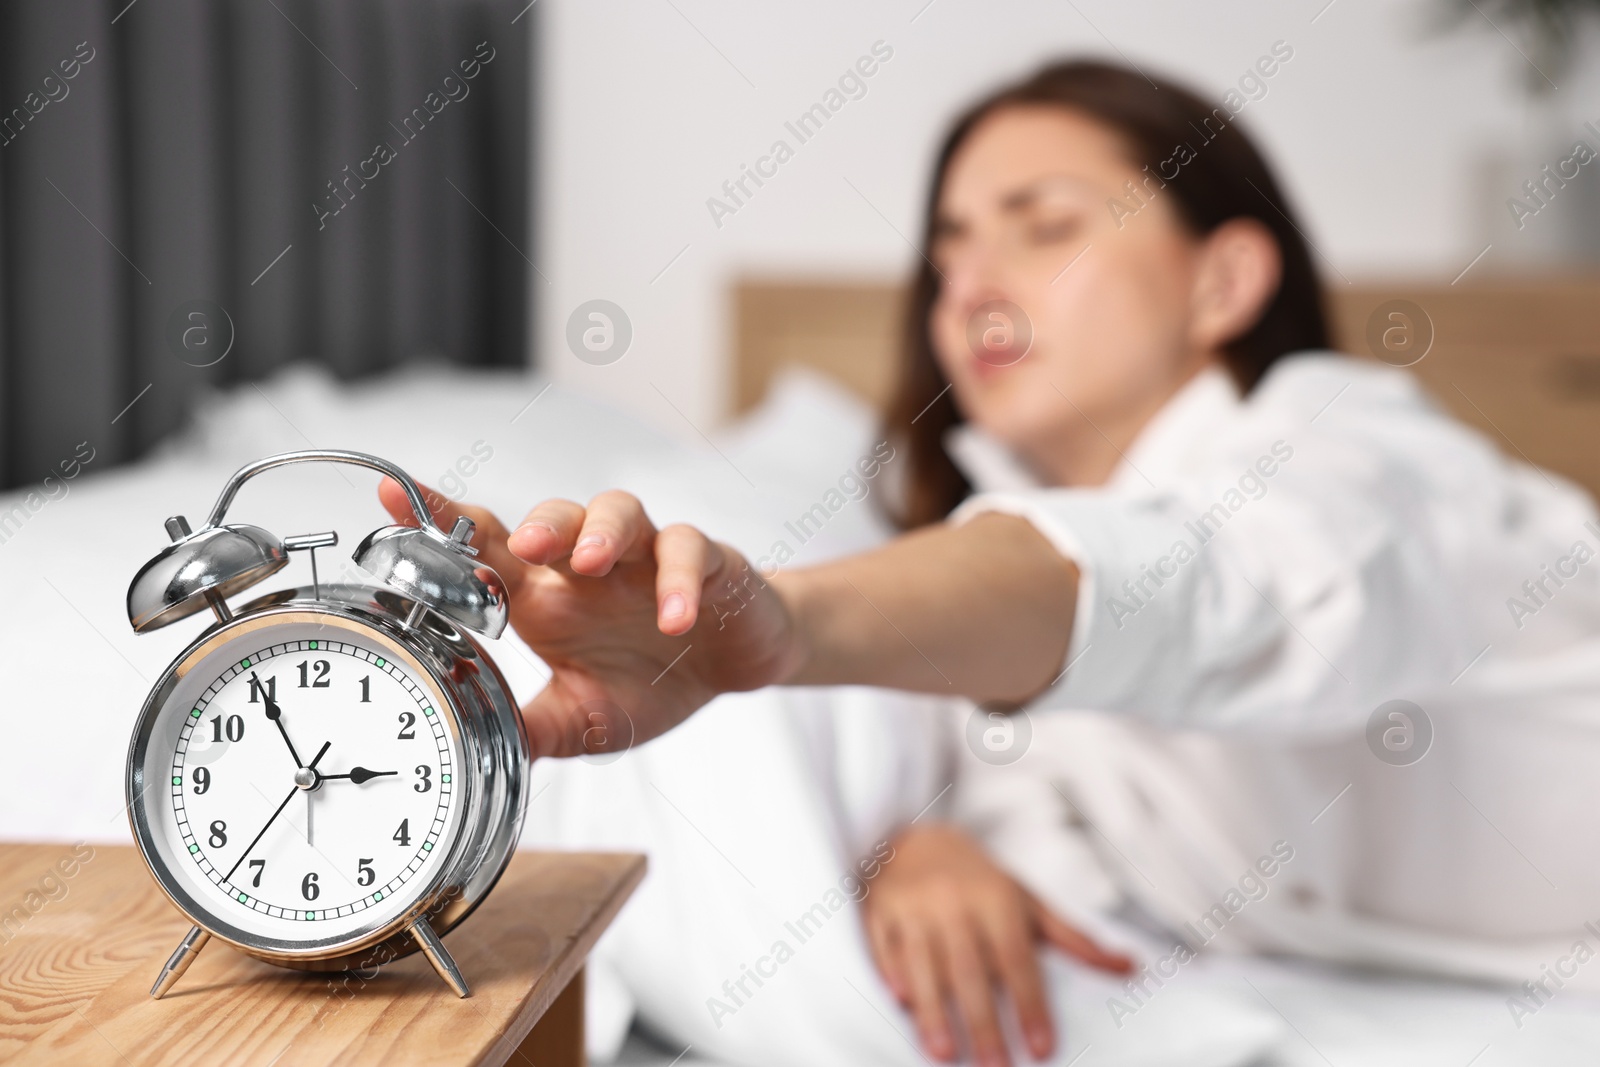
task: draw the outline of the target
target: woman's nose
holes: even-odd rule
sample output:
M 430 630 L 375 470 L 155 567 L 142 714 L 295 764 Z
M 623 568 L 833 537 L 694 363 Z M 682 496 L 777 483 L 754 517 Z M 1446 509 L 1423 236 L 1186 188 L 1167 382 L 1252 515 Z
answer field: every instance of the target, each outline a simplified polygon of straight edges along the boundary
M 991 243 L 974 241 L 968 244 L 948 260 L 944 268 L 945 284 L 952 304 L 967 315 L 987 301 L 1013 299 L 1001 258 Z

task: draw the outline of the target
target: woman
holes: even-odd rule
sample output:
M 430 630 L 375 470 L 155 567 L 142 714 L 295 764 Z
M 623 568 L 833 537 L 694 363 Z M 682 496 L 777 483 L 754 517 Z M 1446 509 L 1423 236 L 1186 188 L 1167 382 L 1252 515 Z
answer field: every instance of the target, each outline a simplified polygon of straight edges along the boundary
M 1600 884 L 1592 865 L 1554 857 L 1549 806 L 1495 807 L 1497 833 L 1562 870 L 1557 898 L 1481 831 L 1437 814 L 1477 789 L 1484 758 L 1512 759 L 1503 730 L 1507 700 L 1542 738 L 1543 774 L 1563 787 L 1587 777 L 1557 754 L 1590 735 L 1600 585 L 1575 542 L 1597 542 L 1592 505 L 1579 492 L 1499 457 L 1484 440 L 1440 414 L 1402 373 L 1331 355 L 1310 254 L 1277 182 L 1229 114 L 1172 85 L 1100 63 L 1063 63 L 986 99 L 956 124 L 938 157 L 907 330 L 907 365 L 889 426 L 910 467 L 898 516 L 908 532 L 873 552 L 823 565 L 758 573 L 743 556 L 686 525 L 658 529 L 627 493 L 537 504 L 510 533 L 485 512 L 463 507 L 483 528 L 484 557 L 507 580 L 514 627 L 554 674 L 524 712 L 536 754 L 581 755 L 598 700 L 627 709 L 638 741 L 667 730 L 718 694 L 774 685 L 867 685 L 946 695 L 1017 709 L 1084 709 L 1130 725 L 1094 735 L 1129 766 L 1154 754 L 1172 771 L 1144 793 L 1193 772 L 1168 808 L 1202 806 L 1227 784 L 1240 811 L 1293 810 L 1299 826 L 1350 777 L 1346 808 L 1367 820 L 1340 824 L 1341 846 L 1302 864 L 1323 894 L 1315 920 L 1255 905 L 1229 929 L 1247 946 L 1505 977 L 1537 974 L 1542 951 L 1570 940 Z M 873 953 L 889 985 L 912 1010 L 928 1053 L 946 1059 L 958 1052 L 952 1006 L 979 1062 L 1005 1062 L 997 990 L 1014 1003 L 1031 1053 L 1044 1056 L 1055 1041 L 1029 945 L 1042 936 L 1103 969 L 1126 966 L 1056 917 L 958 829 L 926 824 L 902 833 L 864 908 Z M 1398 787 L 1360 741 L 1373 710 L 1398 697 L 1426 703 L 1438 725 L 1441 755 Z M 1194 897 L 1170 887 L 1193 874 L 1177 858 L 1147 892 L 1128 876 L 1119 890 L 1175 930 Z M 1505 598 L 1563 558 L 1560 595 L 1546 582 L 1535 622 L 1507 616 Z M 1166 739 L 1176 731 L 1248 731 L 1259 740 L 1221 754 Z M 408 509 L 391 484 L 383 500 L 402 522 Z M 1245 835 L 1241 856 L 1283 847 Z M 1366 789 L 1394 808 L 1361 809 Z

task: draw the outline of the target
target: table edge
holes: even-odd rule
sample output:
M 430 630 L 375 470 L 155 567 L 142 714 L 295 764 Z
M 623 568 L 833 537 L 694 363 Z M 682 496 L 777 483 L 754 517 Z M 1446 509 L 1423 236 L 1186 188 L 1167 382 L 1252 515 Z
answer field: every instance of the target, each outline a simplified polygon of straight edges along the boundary
M 484 1049 L 474 1062 L 482 1067 L 499 1067 L 510 1059 L 549 1007 L 583 968 L 591 950 L 642 881 L 648 869 L 647 854 L 622 852 L 600 853 L 584 850 L 588 854 L 624 855 L 631 859 L 626 876 L 614 889 L 579 932 L 568 941 L 524 999 L 510 1022 L 497 1040 Z M 536 849 L 528 852 L 562 852 L 566 850 Z

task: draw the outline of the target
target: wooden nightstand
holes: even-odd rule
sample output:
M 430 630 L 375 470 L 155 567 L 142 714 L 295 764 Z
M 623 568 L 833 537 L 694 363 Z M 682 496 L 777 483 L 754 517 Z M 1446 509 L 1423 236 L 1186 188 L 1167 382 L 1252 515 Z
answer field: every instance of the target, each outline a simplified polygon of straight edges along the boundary
M 133 847 L 96 845 L 88 859 L 72 861 L 73 846 L 0 844 L 0 1060 L 8 1064 L 278 1064 L 284 1067 L 327 1064 L 568 1065 L 583 1063 L 583 963 L 590 950 L 645 874 L 645 858 L 634 854 L 519 852 L 484 905 L 445 940 L 473 987 L 472 997 L 458 1000 L 418 953 L 367 973 L 320 974 L 285 970 L 256 961 L 215 940 L 163 1000 L 150 999 L 150 984 L 189 923 L 160 893 Z

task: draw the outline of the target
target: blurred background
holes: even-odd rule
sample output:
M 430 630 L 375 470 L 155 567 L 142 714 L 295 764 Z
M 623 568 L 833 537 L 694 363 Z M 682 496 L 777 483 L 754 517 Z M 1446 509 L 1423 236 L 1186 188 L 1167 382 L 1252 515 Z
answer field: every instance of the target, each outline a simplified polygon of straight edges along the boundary
M 333 4 L 321 2 L 27 2 L 0 7 L 0 427 L 0 486 L 36 481 L 88 439 L 103 470 L 140 454 L 184 424 L 205 387 L 257 380 L 294 361 L 321 363 L 345 379 L 416 361 L 521 366 L 528 361 L 528 267 L 532 21 L 511 22 L 521 6 L 489 0 Z
M 754 402 L 776 364 L 829 361 L 868 395 L 886 381 L 893 289 L 909 264 L 933 146 L 949 117 L 972 96 L 1053 56 L 1088 52 L 1167 72 L 1216 97 L 1234 89 L 1247 101 L 1239 119 L 1267 148 L 1305 218 L 1331 291 L 1434 286 L 1449 295 L 1502 278 L 1554 278 L 1533 294 L 1497 288 L 1481 299 L 1527 309 L 1600 261 L 1600 189 L 1589 166 L 1544 205 L 1523 187 L 1569 155 L 1578 138 L 1600 147 L 1595 4 L 1541 0 L 1337 0 L 1147 3 L 915 0 L 886 4 L 749 5 L 711 0 L 628 2 L 421 0 L 332 4 L 323 0 L 17 0 L 0 11 L 0 487 L 35 481 L 88 438 L 101 470 L 137 456 L 180 427 L 208 388 L 259 380 L 298 360 L 349 380 L 420 360 L 466 367 L 530 367 L 688 441 Z M 1600 388 L 1592 353 L 1559 330 L 1545 341 L 1551 403 Z M 567 334 L 593 300 L 607 300 L 627 335 L 615 359 L 578 358 Z M 887 58 L 803 144 L 788 128 L 873 50 Z M 1538 324 L 1466 321 L 1443 308 L 1440 344 L 1458 348 L 1497 330 L 1535 341 Z M 794 151 L 763 184 L 735 185 L 781 139 Z M 1508 410 L 1477 412 L 1450 396 L 1468 419 L 1538 423 L 1522 398 Z M 1252 76 L 1252 66 L 1278 42 L 1293 54 L 1270 79 Z M 1585 295 L 1534 314 L 1547 325 Z

